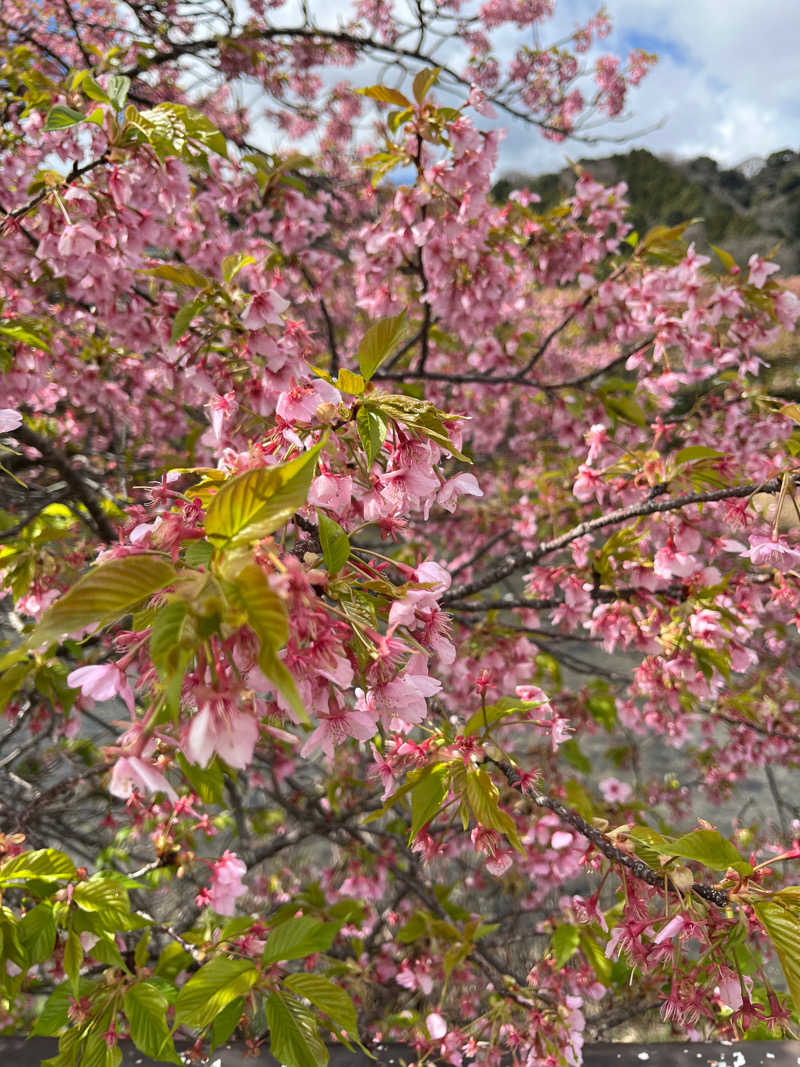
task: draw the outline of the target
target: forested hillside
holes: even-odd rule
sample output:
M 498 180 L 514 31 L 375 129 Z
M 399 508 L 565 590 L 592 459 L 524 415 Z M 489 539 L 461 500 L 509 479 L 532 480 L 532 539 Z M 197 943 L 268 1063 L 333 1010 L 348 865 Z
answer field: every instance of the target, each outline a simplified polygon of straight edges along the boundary
M 656 156 L 644 148 L 599 159 L 584 159 L 558 173 L 535 176 L 512 173 L 503 176 L 494 187 L 495 196 L 505 200 L 513 188 L 526 187 L 538 192 L 547 208 L 573 190 L 577 173 L 587 172 L 606 185 L 624 180 L 628 185 L 634 225 L 641 235 L 656 224 L 673 224 L 694 217 L 703 219 L 689 234 L 704 251 L 709 243 L 723 246 L 740 259 L 754 252 L 776 259 L 787 273 L 800 273 L 800 153 L 787 149 L 774 153 L 764 160 L 750 160 L 736 168 L 724 169 L 708 156 L 681 162 Z

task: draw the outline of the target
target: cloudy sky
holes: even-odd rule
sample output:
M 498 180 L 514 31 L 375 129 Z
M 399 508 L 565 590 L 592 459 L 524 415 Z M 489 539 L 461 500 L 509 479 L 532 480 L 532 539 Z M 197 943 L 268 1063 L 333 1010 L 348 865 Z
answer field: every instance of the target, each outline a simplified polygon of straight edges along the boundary
M 590 146 L 570 141 L 558 145 L 547 142 L 530 126 L 499 118 L 508 131 L 497 173 L 514 170 L 535 174 L 564 168 L 568 159 L 605 155 L 637 146 L 685 159 L 707 154 L 726 167 L 785 148 L 800 150 L 800 0 L 605 0 L 614 31 L 587 60 L 607 51 L 624 56 L 635 46 L 660 55 L 658 64 L 629 96 L 627 120 L 606 123 L 602 131 L 612 140 Z M 557 0 L 555 17 L 541 25 L 541 44 L 564 38 L 596 13 L 602 0 Z M 306 0 L 316 23 L 333 28 L 352 12 L 352 0 Z M 523 40 L 531 43 L 531 31 L 504 27 L 498 40 L 500 53 L 512 54 Z M 385 76 L 368 62 L 346 72 L 353 85 L 367 85 Z M 463 70 L 464 50 L 456 45 L 451 55 L 447 46 L 441 55 Z M 303 0 L 289 0 L 281 12 L 288 24 L 297 14 Z M 341 80 L 342 70 L 325 74 L 328 84 Z M 464 0 L 464 11 L 475 9 L 484 0 Z M 414 0 L 393 0 L 400 12 Z M 594 87 L 591 81 L 583 86 L 588 96 Z M 233 0 L 243 10 L 248 0 Z M 282 140 L 267 137 L 277 149 Z
M 609 124 L 607 131 L 612 137 L 660 126 L 631 140 L 629 144 L 683 157 L 707 155 L 728 166 L 787 147 L 800 151 L 800 0 L 607 0 L 607 8 L 615 29 L 605 43 L 609 50 L 625 55 L 632 46 L 659 53 L 659 63 L 629 98 L 630 119 L 622 124 Z M 510 130 L 501 165 L 538 173 L 563 166 L 566 155 L 602 155 L 626 149 L 607 144 L 588 147 L 569 145 L 553 146 L 531 137 L 526 131 L 514 128 Z M 559 0 L 554 26 L 563 33 L 591 16 L 597 7 L 596 0 Z

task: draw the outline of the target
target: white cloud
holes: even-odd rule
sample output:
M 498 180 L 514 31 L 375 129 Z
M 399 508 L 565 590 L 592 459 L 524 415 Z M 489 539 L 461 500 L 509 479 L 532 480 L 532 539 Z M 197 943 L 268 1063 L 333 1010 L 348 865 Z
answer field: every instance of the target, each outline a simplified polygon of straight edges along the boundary
M 615 31 L 605 44 L 610 51 L 625 51 L 634 44 L 662 52 L 661 61 L 629 98 L 629 109 L 633 117 L 624 127 L 609 123 L 606 132 L 612 136 L 661 124 L 658 128 L 632 140 L 629 144 L 680 156 L 709 155 L 726 165 L 734 165 L 753 155 L 766 155 L 783 147 L 800 148 L 800 19 L 800 3 L 780 0 L 656 0 L 610 0 L 609 9 Z M 500 167 L 541 171 L 562 165 L 565 157 L 603 155 L 620 150 L 611 145 L 543 147 L 515 128 L 511 132 Z M 597 6 L 589 0 L 562 0 L 556 19 L 564 30 L 591 16 Z

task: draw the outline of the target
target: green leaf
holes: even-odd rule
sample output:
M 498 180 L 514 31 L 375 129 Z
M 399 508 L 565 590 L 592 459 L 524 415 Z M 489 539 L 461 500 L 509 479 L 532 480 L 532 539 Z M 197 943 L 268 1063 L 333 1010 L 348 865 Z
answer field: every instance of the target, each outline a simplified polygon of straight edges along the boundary
M 606 395 L 601 398 L 605 408 L 608 413 L 636 426 L 643 427 L 647 425 L 647 416 L 643 409 L 631 396 L 619 395 Z
M 590 774 L 592 767 L 591 762 L 582 752 L 578 743 L 574 738 L 570 738 L 559 745 L 559 753 L 565 758 L 567 762 L 577 770 L 585 774 Z
M 107 92 L 109 99 L 117 112 L 124 109 L 131 83 L 131 79 L 123 75 L 112 75 L 108 80 L 108 85 Z
M 235 540 L 244 542 L 260 540 L 286 523 L 298 509 L 305 504 L 319 454 L 324 444 L 324 439 L 311 449 L 292 460 L 273 467 L 254 468 L 227 480 L 212 498 L 207 509 L 205 526 L 207 535 L 211 541 Z
M 409 841 L 412 842 L 421 828 L 437 814 L 449 792 L 451 763 L 436 763 L 429 766 L 411 790 L 412 818 Z
M 84 121 L 85 115 L 70 107 L 61 104 L 57 104 L 51 108 L 46 117 L 44 128 L 44 132 L 50 132 L 71 127 Z
M 83 576 L 56 602 L 45 613 L 25 642 L 25 648 L 32 649 L 94 624 L 104 625 L 117 620 L 143 600 L 171 583 L 177 574 L 174 568 L 164 557 L 148 554 L 136 554 L 108 561 L 93 568 Z
M 209 1037 L 210 1054 L 218 1046 L 228 1041 L 233 1034 L 241 1018 L 244 1008 L 245 1000 L 242 996 L 234 1000 L 220 1013 L 216 1017 L 211 1026 Z
M 773 900 L 762 903 L 754 903 L 753 908 L 774 946 L 780 961 L 796 1011 L 800 1012 L 800 919 L 797 912 L 780 903 L 779 892 Z
M 361 406 L 358 410 L 356 416 L 356 421 L 359 437 L 366 454 L 368 466 L 372 464 L 380 453 L 387 433 L 387 424 L 385 419 L 377 412 L 365 406 Z
M 123 1001 L 125 1014 L 129 1022 L 131 1040 L 143 1054 L 157 1061 L 181 1064 L 182 1062 L 175 1049 L 166 1020 L 169 1004 L 166 998 L 155 985 L 145 981 L 132 986 L 125 991 Z
M 73 997 L 80 998 L 90 995 L 97 987 L 93 982 L 84 978 L 80 978 L 76 992 L 70 982 L 66 981 L 56 987 L 47 1000 L 31 1031 L 31 1036 L 55 1037 L 59 1031 L 68 1025 L 67 1011 L 71 1005 Z
M 41 849 L 21 853 L 0 865 L 0 885 L 12 881 L 35 879 L 50 881 L 75 878 L 76 870 L 73 861 L 63 852 L 53 849 Z
M 78 933 L 70 929 L 67 933 L 64 949 L 63 964 L 64 971 L 74 990 L 77 986 L 79 973 L 84 957 L 84 952 Z
M 418 104 L 422 105 L 428 93 L 437 80 L 442 68 L 426 68 L 419 71 L 415 77 L 413 83 L 413 91 L 414 97 Z
M 287 977 L 283 984 L 294 993 L 306 999 L 323 1012 L 341 1029 L 348 1035 L 357 1039 L 358 1033 L 357 1014 L 352 1000 L 346 991 L 329 980 L 316 974 L 294 974 Z
M 79 72 L 73 77 L 72 84 L 72 89 L 80 89 L 88 98 L 99 102 L 106 103 L 110 102 L 109 97 L 92 75 L 89 70 L 84 70 Z
M 28 327 L 13 321 L 5 321 L 0 326 L 0 336 L 9 338 L 16 342 L 26 344 L 51 354 L 51 349 L 47 340 L 35 333 Z
M 513 847 L 524 854 L 524 849 L 516 825 L 510 815 L 499 807 L 499 791 L 489 775 L 481 769 L 472 767 L 467 770 L 465 795 L 476 821 L 485 827 L 497 830 L 505 835 Z
M 188 287 L 205 288 L 211 284 L 211 280 L 200 272 L 185 264 L 175 263 L 169 263 L 152 268 L 141 270 L 140 273 Z
M 693 445 L 681 449 L 675 454 L 674 459 L 675 463 L 679 464 L 691 462 L 702 459 L 718 459 L 723 457 L 725 453 L 709 447 L 700 445 Z
M 399 315 L 382 319 L 372 325 L 365 334 L 358 349 L 358 362 L 363 379 L 368 382 L 379 367 L 398 345 L 403 338 L 408 328 L 406 312 L 402 311 Z
M 190 763 L 182 753 L 177 752 L 177 761 L 193 792 L 197 794 L 205 804 L 215 804 L 222 805 L 224 793 L 224 775 L 219 762 L 215 757 L 204 769 Z
M 701 829 L 689 833 L 670 842 L 668 848 L 668 855 L 699 862 L 711 869 L 725 871 L 730 867 L 742 874 L 752 874 L 752 868 L 741 855 L 732 843 L 715 830 Z
M 174 317 L 171 333 L 171 343 L 176 343 L 187 331 L 195 317 L 207 306 L 207 299 L 202 296 L 198 296 L 180 308 Z
M 267 940 L 262 957 L 262 963 L 270 964 L 282 961 L 304 958 L 315 953 L 327 951 L 332 945 L 338 931 L 338 925 L 334 923 L 327 923 L 309 916 L 300 916 L 286 921 L 273 929 Z
M 579 930 L 575 925 L 563 924 L 557 927 L 553 933 L 551 945 L 554 958 L 553 963 L 556 970 L 560 970 L 578 949 L 580 938 Z
M 195 1028 L 204 1028 L 236 998 L 246 995 L 258 979 L 258 971 L 250 961 L 231 959 L 221 956 L 212 960 L 191 977 L 177 994 L 175 1021 L 178 1025 L 187 1024 Z
M 525 714 L 545 702 L 527 702 L 508 697 L 504 697 L 495 703 L 486 707 L 485 712 L 482 708 L 475 712 L 468 720 L 463 729 L 463 735 L 468 737 L 497 722 L 521 712 Z
M 346 531 L 333 519 L 322 510 L 318 509 L 319 536 L 325 565 L 330 575 L 335 577 L 350 557 L 350 543 Z
M 187 546 L 184 551 L 184 560 L 187 566 L 193 568 L 206 567 L 210 564 L 214 554 L 214 548 L 207 540 L 192 540 Z
M 361 375 L 353 372 L 345 368 L 339 370 L 335 385 L 339 390 L 354 396 L 359 396 L 363 394 L 365 389 L 365 382 Z
M 150 655 L 162 681 L 167 683 L 179 667 L 185 666 L 187 651 L 190 656 L 200 640 L 193 618 L 185 601 L 175 600 L 161 606 L 153 618 L 149 646 Z
M 311 727 L 311 721 L 296 687 L 292 674 L 271 648 L 262 645 L 258 660 L 259 666 L 262 672 L 275 686 L 278 691 L 288 703 L 297 722 L 305 726 Z
M 256 563 L 249 563 L 238 574 L 235 581 L 226 588 L 229 599 L 246 614 L 248 626 L 258 635 L 262 647 L 276 651 L 284 647 L 288 639 L 288 618 L 285 602 L 271 587 L 264 571 Z
M 27 957 L 29 966 L 47 960 L 52 956 L 55 945 L 57 930 L 50 902 L 42 902 L 30 910 L 20 921 L 18 927 L 18 935 L 20 943 Z
M 222 264 L 222 273 L 225 283 L 230 285 L 237 273 L 246 266 L 256 263 L 255 257 L 251 255 L 243 253 L 235 253 L 224 258 Z
M 325 1067 L 328 1062 L 328 1050 L 319 1038 L 314 1017 L 299 1001 L 275 991 L 265 1001 L 265 1011 L 270 1033 L 270 1052 L 284 1067 Z
M 392 104 L 399 107 L 411 107 L 411 101 L 402 93 L 398 90 L 385 87 L 381 85 L 375 85 L 355 90 L 360 94 L 371 98 L 383 103 Z
M 711 243 L 710 246 L 720 260 L 726 271 L 730 271 L 736 267 L 737 265 L 735 258 L 728 252 L 721 248 Z

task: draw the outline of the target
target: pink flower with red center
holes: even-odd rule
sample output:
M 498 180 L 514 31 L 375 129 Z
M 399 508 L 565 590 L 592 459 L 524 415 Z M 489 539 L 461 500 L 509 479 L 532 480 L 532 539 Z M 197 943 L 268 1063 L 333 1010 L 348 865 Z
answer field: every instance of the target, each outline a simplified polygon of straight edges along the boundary
M 299 422 L 304 423 L 313 421 L 317 411 L 321 404 L 326 403 L 337 405 L 341 399 L 341 395 L 337 389 L 322 379 L 317 380 L 310 384 L 306 385 L 297 384 L 293 379 L 289 389 L 281 393 L 277 401 L 276 412 L 284 421 L 291 424 Z
M 368 740 L 375 736 L 377 729 L 375 718 L 365 706 L 358 703 L 353 709 L 334 703 L 332 712 L 317 714 L 319 724 L 306 740 L 300 752 L 303 757 L 320 749 L 329 757 L 333 757 L 335 749 L 351 738 L 363 741 Z
M 599 781 L 598 786 L 606 802 L 611 804 L 624 803 L 628 800 L 632 793 L 632 787 L 627 783 L 625 783 L 613 777 L 608 777 Z
M 504 839 L 498 831 L 482 826 L 476 826 L 471 833 L 471 839 L 476 851 L 488 854 L 489 858 L 485 864 L 487 870 L 496 877 L 502 876 L 512 864 L 511 850 L 506 847 Z
M 274 290 L 255 293 L 241 316 L 242 324 L 249 330 L 257 330 L 267 325 L 282 325 L 281 314 L 289 307 L 289 303 Z

